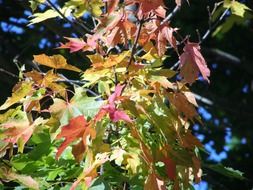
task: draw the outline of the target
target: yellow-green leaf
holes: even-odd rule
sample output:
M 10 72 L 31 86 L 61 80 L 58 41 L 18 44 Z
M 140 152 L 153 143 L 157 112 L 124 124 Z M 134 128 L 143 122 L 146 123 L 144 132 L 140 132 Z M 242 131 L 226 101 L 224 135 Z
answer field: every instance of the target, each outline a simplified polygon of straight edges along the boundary
M 9 97 L 6 101 L 0 108 L 0 110 L 4 110 L 11 106 L 12 105 L 18 102 L 32 91 L 32 83 L 28 82 L 22 82 L 20 86 L 13 92 L 11 97 Z

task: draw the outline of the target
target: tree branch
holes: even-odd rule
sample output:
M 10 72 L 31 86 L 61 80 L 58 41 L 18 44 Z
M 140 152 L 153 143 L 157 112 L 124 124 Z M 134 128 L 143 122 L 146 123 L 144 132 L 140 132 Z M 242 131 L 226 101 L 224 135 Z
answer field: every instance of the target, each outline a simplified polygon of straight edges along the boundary
M 133 61 L 137 46 L 139 37 L 140 37 L 141 29 L 144 22 L 144 20 L 140 20 L 139 23 L 137 30 L 137 34 L 135 40 L 131 51 L 131 55 L 127 66 L 126 69 L 128 74 L 128 70 L 130 66 L 132 61 Z
M 166 22 L 170 21 L 176 14 L 180 9 L 180 6 L 176 6 L 173 10 L 161 23 L 161 25 L 162 25 Z

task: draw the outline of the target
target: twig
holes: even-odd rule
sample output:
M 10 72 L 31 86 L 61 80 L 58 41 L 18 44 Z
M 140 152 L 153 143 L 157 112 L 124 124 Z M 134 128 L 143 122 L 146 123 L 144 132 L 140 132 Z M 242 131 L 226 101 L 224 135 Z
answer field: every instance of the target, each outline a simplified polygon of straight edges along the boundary
M 161 23 L 162 26 L 165 22 L 166 22 L 170 21 L 180 9 L 180 6 L 176 6 L 173 10 Z
M 80 31 L 80 29 L 78 27 L 77 28 L 75 24 L 76 22 L 74 23 L 65 16 L 50 0 L 46 0 L 46 1 L 59 15 L 66 21 L 71 24 L 74 29 L 79 33 L 82 35 L 82 31 Z M 78 25 L 82 27 L 85 31 L 86 32 L 92 34 L 92 32 L 89 28 L 82 24 L 81 26 L 77 21 L 77 23 Z
M 3 69 L 4 68 L 0 68 L 0 72 L 2 72 L 14 78 L 20 79 L 20 77 L 15 74 L 12 73 Z
M 207 38 L 210 34 L 213 29 L 215 29 L 218 25 L 223 19 L 228 12 L 229 10 L 230 9 L 226 9 L 220 17 L 218 21 L 213 25 L 209 27 L 209 28 L 202 37 L 201 41 L 199 43 L 201 44 L 204 40 L 208 39 Z
M 143 20 L 140 20 L 139 23 L 137 30 L 137 34 L 135 40 L 131 51 L 131 55 L 127 66 L 126 69 L 128 74 L 128 70 L 130 66 L 132 61 L 133 61 L 137 46 L 139 37 L 140 37 L 141 29 L 144 22 Z
M 226 9 L 220 17 L 218 21 L 213 25 L 209 27 L 209 28 L 205 33 L 200 40 L 199 44 L 203 43 L 203 41 L 205 41 L 210 34 L 213 29 L 217 27 L 217 26 L 223 19 L 229 10 L 230 9 Z M 176 61 L 178 62 L 174 63 L 172 67 L 169 68 L 172 70 L 173 70 L 178 67 L 178 66 L 180 63 L 180 61 Z

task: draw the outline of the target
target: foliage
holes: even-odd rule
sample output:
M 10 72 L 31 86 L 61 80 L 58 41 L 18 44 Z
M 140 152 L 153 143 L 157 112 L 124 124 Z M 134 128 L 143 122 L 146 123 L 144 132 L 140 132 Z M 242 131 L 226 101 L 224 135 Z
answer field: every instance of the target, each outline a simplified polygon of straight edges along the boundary
M 1 178 L 8 180 L 14 180 L 28 187 L 36 189 L 74 188 L 93 189 L 122 189 L 127 187 L 131 189 L 191 189 L 193 182 L 200 182 L 202 174 L 200 156 L 202 145 L 197 138 L 193 136 L 189 127 L 194 122 L 201 122 L 196 110 L 197 105 L 194 95 L 190 92 L 189 87 L 201 75 L 207 82 L 210 72 L 200 50 L 200 44 L 191 42 L 188 38 L 180 39 L 179 30 L 167 23 L 170 15 L 166 16 L 166 8 L 162 1 L 136 1 L 128 0 L 123 3 L 118 1 L 104 1 L 94 0 L 82 2 L 70 0 L 61 9 L 62 15 L 54 9 L 47 10 L 43 13 L 35 13 L 31 24 L 37 23 L 50 18 L 58 16 L 65 18 L 71 13 L 76 17 L 81 17 L 87 10 L 94 16 L 96 25 L 90 34 L 86 34 L 82 39 L 74 38 L 66 38 L 70 41 L 58 48 L 68 48 L 71 52 L 84 51 L 89 53 L 91 67 L 84 72 L 68 63 L 62 55 L 49 56 L 42 54 L 34 56 L 34 63 L 53 68 L 46 73 L 38 71 L 21 71 L 19 83 L 14 87 L 12 96 L 1 106 L 1 110 L 11 109 L 0 115 L 1 131 L 1 157 L 5 156 L 8 149 L 10 160 L 6 160 L 1 166 Z M 165 53 L 168 48 L 174 49 L 180 60 L 180 78 L 174 70 L 162 68 L 162 62 L 167 57 Z M 59 69 L 67 69 L 81 74 L 81 86 L 72 82 L 59 73 Z M 241 11 L 248 11 L 247 7 L 243 7 L 240 3 L 228 5 L 225 1 L 223 7 L 232 9 L 233 14 L 241 17 Z M 223 168 L 210 166 L 213 170 L 222 172 L 230 176 L 238 176 L 233 174 L 229 175 Z M 37 2 L 31 1 L 32 9 L 36 10 Z M 17 145 L 19 154 L 12 155 Z M 176 1 L 177 6 L 181 6 L 181 1 Z M 90 91 L 96 96 L 91 98 Z M 63 84 L 67 81 L 70 85 Z

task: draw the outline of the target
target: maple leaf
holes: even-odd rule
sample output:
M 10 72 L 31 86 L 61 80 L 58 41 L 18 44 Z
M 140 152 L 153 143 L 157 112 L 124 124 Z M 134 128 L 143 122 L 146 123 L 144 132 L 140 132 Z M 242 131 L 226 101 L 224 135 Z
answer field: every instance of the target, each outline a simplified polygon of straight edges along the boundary
M 24 146 L 30 138 L 36 126 L 46 123 L 47 120 L 45 120 L 42 118 L 37 118 L 34 122 L 30 124 L 27 117 L 22 120 L 15 120 L 9 121 L 0 125 L 6 129 L 3 134 L 8 137 L 3 140 L 6 142 L 13 143 L 13 144 L 17 143 L 18 145 L 18 150 L 19 152 L 23 152 Z
M 98 114 L 95 116 L 95 120 L 98 121 L 105 115 L 108 113 L 110 118 L 113 122 L 118 122 L 116 121 L 122 120 L 127 122 L 132 123 L 132 121 L 128 115 L 123 111 L 118 110 L 116 107 L 115 101 L 121 96 L 122 91 L 124 87 L 124 85 L 120 85 L 118 84 L 115 89 L 115 92 L 109 96 L 108 100 L 108 104 L 102 107 Z
M 53 70 L 49 70 L 46 74 L 43 74 L 37 71 L 31 71 L 24 74 L 27 78 L 31 78 L 36 84 L 36 86 L 38 86 L 41 88 L 50 88 L 53 92 L 58 93 L 63 97 L 65 97 L 66 93 L 65 95 L 66 90 L 66 86 L 63 84 L 55 83 L 59 80 L 62 80 L 63 78 L 57 74 L 55 74 Z
M 4 110 L 16 103 L 17 103 L 23 98 L 27 95 L 31 93 L 33 89 L 32 87 L 32 83 L 28 82 L 21 82 L 17 84 L 16 85 L 13 89 L 12 96 L 7 99 L 3 105 L 1 105 L 0 110 Z
M 70 120 L 68 125 L 63 126 L 61 132 L 57 135 L 56 139 L 65 138 L 64 142 L 60 145 L 56 154 L 56 159 L 60 158 L 59 157 L 69 144 L 78 139 L 79 138 L 83 137 L 83 135 L 88 126 L 88 124 L 86 120 L 83 115 L 82 115 L 75 117 Z
M 171 103 L 175 106 L 178 111 L 184 114 L 185 117 L 191 119 L 196 116 L 198 115 L 196 110 L 193 104 L 190 103 L 186 96 L 182 93 L 178 92 L 179 93 L 174 93 L 169 95 L 169 99 Z
M 139 5 L 138 13 L 137 14 L 139 19 L 143 19 L 142 18 L 147 16 L 151 13 L 152 13 L 160 17 L 164 18 L 166 13 L 166 9 L 165 11 L 164 6 L 163 0 L 130 0 L 126 0 L 126 4 L 133 4 L 138 3 Z
M 19 182 L 30 189 L 39 190 L 39 183 L 34 179 L 30 176 L 22 175 L 16 173 L 10 169 L 3 166 L 1 166 L 0 171 L 1 175 L 0 173 L 1 178 L 5 179 L 6 180 L 14 180 Z
M 158 178 L 158 176 L 156 175 L 154 171 L 152 171 L 152 173 L 148 175 L 148 177 L 144 185 L 144 190 L 165 190 L 167 189 L 165 183 L 165 182 Z
M 78 68 L 74 66 L 68 64 L 66 60 L 62 55 L 58 54 L 59 55 L 48 56 L 44 54 L 39 54 L 41 55 L 34 55 L 34 61 L 38 63 L 39 64 L 43 65 L 56 69 L 64 69 L 79 72 L 81 72 L 82 71 Z
M 97 70 L 99 69 L 110 68 L 113 66 L 117 65 L 121 63 L 130 55 L 130 51 L 125 51 L 118 55 L 112 55 L 110 54 L 107 58 L 103 58 L 103 56 L 99 55 L 90 55 L 88 56 L 92 63 L 92 67 Z
M 63 37 L 68 40 L 70 41 L 65 44 L 61 43 L 61 46 L 57 48 L 60 49 L 70 49 L 70 53 L 76 52 L 83 49 L 86 44 L 82 39 L 77 38 L 73 38 Z
M 156 42 L 156 46 L 158 51 L 158 55 L 160 56 L 165 54 L 167 44 L 166 42 L 167 40 L 170 44 L 172 48 L 173 47 L 177 52 L 177 46 L 176 39 L 173 35 L 173 32 L 177 29 L 175 29 L 171 27 L 167 24 L 165 24 L 163 25 L 158 27 L 158 31 L 156 36 L 157 36 Z
M 179 57 L 180 63 L 180 65 L 179 65 L 181 69 L 180 71 L 180 75 L 182 76 L 184 81 L 190 84 L 192 84 L 198 77 L 198 76 L 200 72 L 202 76 L 206 81 L 210 82 L 209 81 L 208 77 L 210 76 L 210 72 L 209 68 L 208 68 L 205 60 L 202 55 L 200 51 L 200 47 L 198 43 L 192 43 L 188 41 L 183 50 L 184 50 L 184 53 Z
M 97 44 L 97 40 L 96 36 L 89 35 L 85 35 L 87 36 L 87 41 L 86 43 L 83 39 L 75 38 L 63 37 L 68 40 L 70 41 L 65 44 L 61 43 L 61 46 L 56 49 L 70 49 L 70 53 L 76 52 L 81 50 L 84 51 L 92 51 L 96 48 Z
M 122 11 L 115 12 L 111 14 L 107 17 L 100 19 L 100 24 L 98 25 L 97 32 L 98 34 L 102 34 L 105 33 L 106 38 L 102 37 L 102 38 L 109 47 L 113 47 L 117 44 L 118 44 L 122 43 L 126 45 L 128 44 L 128 40 L 132 38 L 134 36 L 130 34 L 133 34 L 136 30 L 136 25 L 129 21 L 128 18 L 128 14 L 127 12 L 122 10 Z

